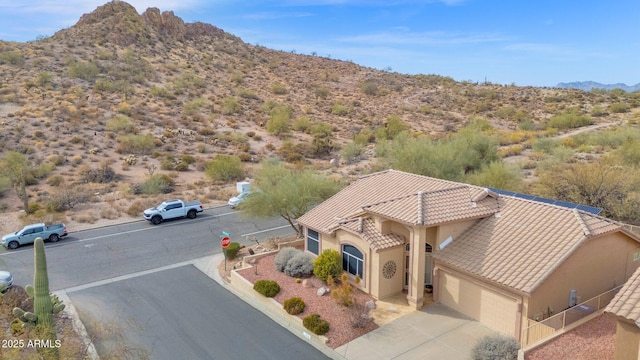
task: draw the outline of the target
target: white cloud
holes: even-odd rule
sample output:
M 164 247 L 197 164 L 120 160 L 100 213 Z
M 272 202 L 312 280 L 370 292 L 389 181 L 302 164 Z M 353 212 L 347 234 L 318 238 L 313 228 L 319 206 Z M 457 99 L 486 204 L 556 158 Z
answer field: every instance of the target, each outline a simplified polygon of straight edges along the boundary
M 487 33 L 468 34 L 462 33 L 450 33 L 442 31 L 420 32 L 413 32 L 406 31 L 402 32 L 382 32 L 345 37 L 336 39 L 341 42 L 365 44 L 387 44 L 408 45 L 431 46 L 438 46 L 468 44 L 493 43 L 507 41 L 507 37 L 499 34 Z

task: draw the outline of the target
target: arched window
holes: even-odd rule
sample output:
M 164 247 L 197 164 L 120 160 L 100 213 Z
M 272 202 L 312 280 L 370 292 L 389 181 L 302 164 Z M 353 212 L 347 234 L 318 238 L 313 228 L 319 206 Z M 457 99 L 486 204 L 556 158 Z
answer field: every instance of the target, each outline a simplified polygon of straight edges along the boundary
M 343 270 L 353 275 L 358 275 L 363 280 L 363 256 L 361 252 L 355 247 L 351 245 L 343 245 L 342 250 Z

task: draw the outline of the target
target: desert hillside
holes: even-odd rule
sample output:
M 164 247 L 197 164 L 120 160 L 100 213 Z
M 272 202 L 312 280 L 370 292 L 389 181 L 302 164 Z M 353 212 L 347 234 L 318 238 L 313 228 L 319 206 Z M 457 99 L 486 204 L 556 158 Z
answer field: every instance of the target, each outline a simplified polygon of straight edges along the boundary
M 393 140 L 392 126 L 405 131 L 410 138 L 437 141 L 455 136 L 458 131 L 473 122 L 487 124 L 477 129 L 497 140 L 500 159 L 517 166 L 522 177 L 521 191 L 541 191 L 533 185 L 549 170 L 549 157 L 558 158 L 564 164 L 593 162 L 636 138 L 640 101 L 639 93 L 508 86 L 489 83 L 457 82 L 444 75 L 406 75 L 363 67 L 351 62 L 316 56 L 277 51 L 245 43 L 239 38 L 207 23 L 186 23 L 172 13 L 150 8 L 140 14 L 128 3 L 114 0 L 81 17 L 75 25 L 52 36 L 28 43 L 0 42 L 0 158 L 17 151 L 29 162 L 26 191 L 30 209 L 19 199 L 8 178 L 0 181 L 0 203 L 5 215 L 23 209 L 32 214 L 23 221 L 67 219 L 77 223 L 139 215 L 142 208 L 166 196 L 196 198 L 206 203 L 225 201 L 233 194 L 235 181 L 250 177 L 261 160 L 275 155 L 298 167 L 310 167 L 329 176 L 346 179 L 393 165 L 378 146 Z M 244 173 L 236 179 L 220 180 L 205 173 L 210 161 L 221 154 L 240 159 Z M 564 134 L 587 125 L 622 140 L 579 138 Z M 623 196 L 635 201 L 638 182 L 629 180 L 633 185 Z M 480 166 L 465 170 L 465 176 L 481 170 Z M 632 161 L 624 166 L 635 170 Z M 633 215 L 618 216 L 625 221 Z

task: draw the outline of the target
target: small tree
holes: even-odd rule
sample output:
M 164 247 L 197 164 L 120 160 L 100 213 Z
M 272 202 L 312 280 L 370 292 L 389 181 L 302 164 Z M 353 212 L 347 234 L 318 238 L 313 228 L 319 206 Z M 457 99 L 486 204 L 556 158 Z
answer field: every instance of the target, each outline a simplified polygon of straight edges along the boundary
M 29 202 L 26 190 L 27 180 L 31 167 L 26 156 L 16 151 L 8 151 L 0 163 L 2 171 L 10 180 L 18 196 L 23 202 L 24 211 L 29 211 Z
M 255 178 L 256 187 L 260 190 L 245 199 L 241 210 L 245 215 L 269 218 L 275 216 L 280 216 L 287 221 L 300 237 L 302 233 L 301 228 L 294 220 L 305 214 L 313 206 L 325 200 L 340 190 L 341 184 L 329 178 L 322 176 L 311 170 L 305 169 L 300 171 L 289 168 L 277 160 L 269 160 L 262 163 L 262 168 L 257 171 Z

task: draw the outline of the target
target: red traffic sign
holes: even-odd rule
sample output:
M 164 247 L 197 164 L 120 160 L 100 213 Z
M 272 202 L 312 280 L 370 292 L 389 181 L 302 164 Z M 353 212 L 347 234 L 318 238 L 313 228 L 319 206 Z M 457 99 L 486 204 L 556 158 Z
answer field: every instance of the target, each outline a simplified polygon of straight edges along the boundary
M 221 239 L 221 245 L 223 248 L 227 248 L 230 244 L 231 243 L 231 239 L 228 237 L 226 236 Z

